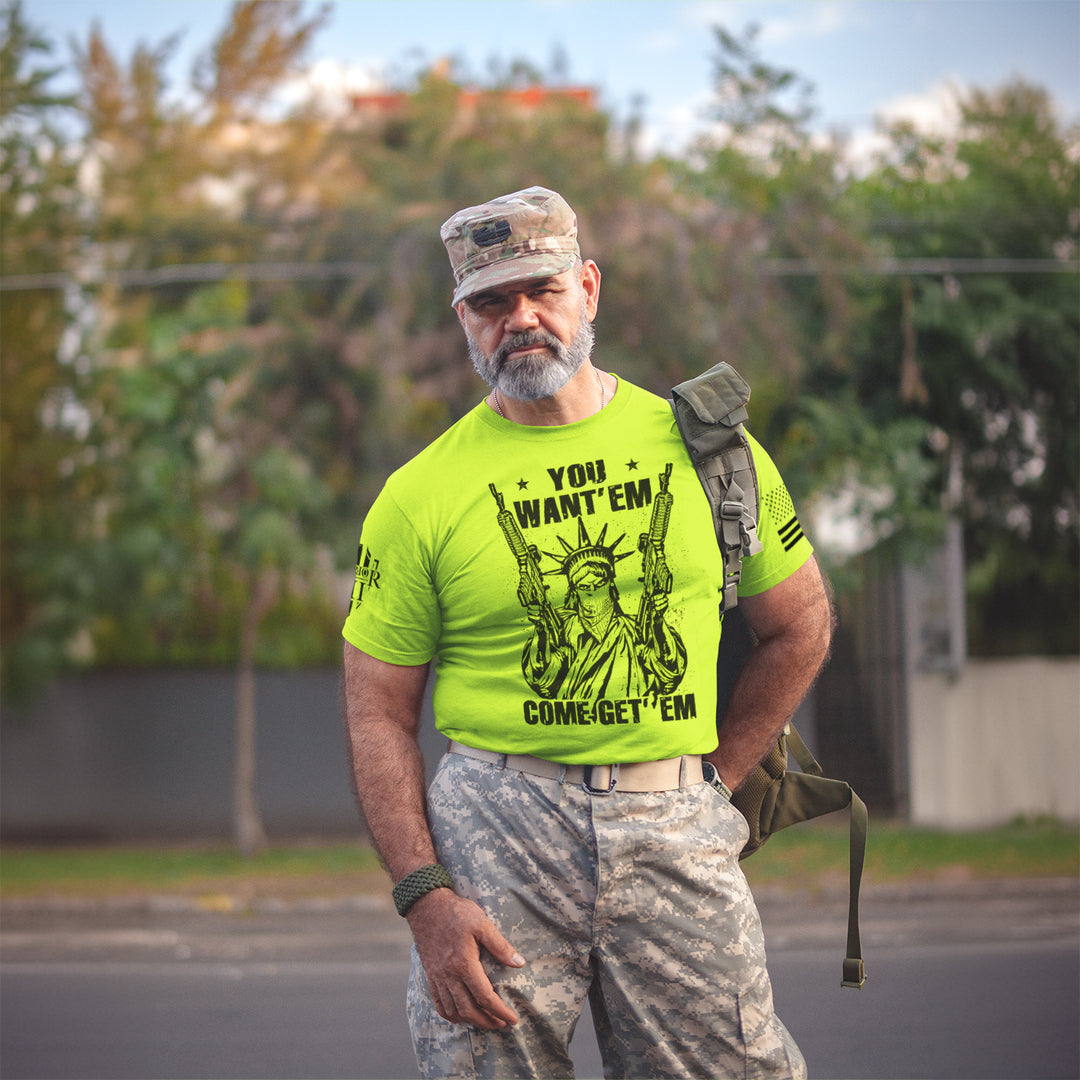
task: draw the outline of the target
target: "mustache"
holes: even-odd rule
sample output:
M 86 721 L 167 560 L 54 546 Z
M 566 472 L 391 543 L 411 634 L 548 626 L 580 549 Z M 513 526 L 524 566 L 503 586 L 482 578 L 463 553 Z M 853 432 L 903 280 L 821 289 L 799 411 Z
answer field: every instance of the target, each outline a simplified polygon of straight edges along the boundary
M 541 330 L 525 331 L 516 333 L 495 349 L 492 360 L 499 370 L 504 366 L 510 353 L 518 349 L 539 345 L 549 348 L 557 357 L 561 354 L 562 342 L 553 335 Z

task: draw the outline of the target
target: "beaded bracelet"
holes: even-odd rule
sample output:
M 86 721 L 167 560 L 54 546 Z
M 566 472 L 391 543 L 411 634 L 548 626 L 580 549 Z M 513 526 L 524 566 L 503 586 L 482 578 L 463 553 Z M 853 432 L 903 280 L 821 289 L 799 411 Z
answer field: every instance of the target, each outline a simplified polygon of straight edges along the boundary
M 392 894 L 398 915 L 405 916 L 414 904 L 423 896 L 435 889 L 443 887 L 453 888 L 453 881 L 446 869 L 438 863 L 416 869 L 405 876 L 393 887 Z

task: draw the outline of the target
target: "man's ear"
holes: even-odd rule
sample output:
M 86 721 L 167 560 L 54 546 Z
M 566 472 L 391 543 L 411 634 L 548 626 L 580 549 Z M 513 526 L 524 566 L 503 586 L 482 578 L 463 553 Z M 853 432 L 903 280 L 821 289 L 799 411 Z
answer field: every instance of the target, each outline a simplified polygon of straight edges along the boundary
M 582 264 L 582 271 L 581 284 L 586 296 L 586 314 L 590 322 L 594 320 L 597 310 L 600 291 L 601 275 L 599 268 L 593 260 L 585 260 Z
M 463 301 L 454 306 L 460 323 L 463 329 L 465 328 L 465 303 Z

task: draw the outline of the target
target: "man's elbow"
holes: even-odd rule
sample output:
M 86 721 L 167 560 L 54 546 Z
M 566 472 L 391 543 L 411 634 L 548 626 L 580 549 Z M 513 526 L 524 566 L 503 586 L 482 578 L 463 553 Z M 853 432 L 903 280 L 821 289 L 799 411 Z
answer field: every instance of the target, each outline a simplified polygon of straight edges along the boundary
M 835 619 L 831 607 L 826 609 L 824 617 L 819 620 L 814 633 L 811 648 L 812 655 L 814 659 L 815 667 L 819 670 L 826 664 L 831 654 Z
M 819 589 L 805 623 L 806 629 L 807 649 L 810 660 L 816 670 L 820 670 L 828 661 L 837 624 L 837 615 L 829 582 L 818 569 Z

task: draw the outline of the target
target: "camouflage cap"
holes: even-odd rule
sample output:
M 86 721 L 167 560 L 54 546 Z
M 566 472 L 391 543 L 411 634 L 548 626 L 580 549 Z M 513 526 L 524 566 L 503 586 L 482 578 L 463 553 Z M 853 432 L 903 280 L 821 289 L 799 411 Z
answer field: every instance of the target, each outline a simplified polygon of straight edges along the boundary
M 458 212 L 443 224 L 440 234 L 449 254 L 456 284 L 452 301 L 453 305 L 485 289 L 521 280 L 554 276 L 570 269 L 580 254 L 577 238 L 577 222 L 573 210 L 559 194 L 539 186 L 534 186 Z

